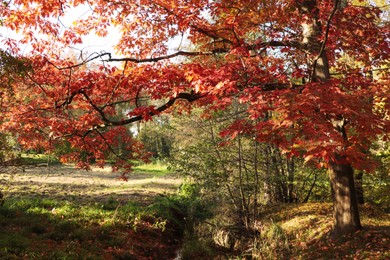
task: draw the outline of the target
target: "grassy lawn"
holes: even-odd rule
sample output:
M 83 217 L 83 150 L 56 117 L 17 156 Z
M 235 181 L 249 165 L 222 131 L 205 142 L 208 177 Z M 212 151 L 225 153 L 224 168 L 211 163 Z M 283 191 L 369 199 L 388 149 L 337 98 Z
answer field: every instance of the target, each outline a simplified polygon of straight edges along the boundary
M 176 194 L 181 181 L 171 175 L 164 165 L 139 165 L 127 182 L 116 179 L 119 174 L 110 172 L 108 168 L 101 169 L 95 168 L 90 172 L 80 171 L 69 165 L 57 165 L 50 167 L 27 167 L 23 170 L 15 168 L 0 172 L 0 188 L 5 195 L 4 203 L 0 208 L 0 259 L 148 259 L 160 256 L 173 257 L 180 242 L 179 225 L 178 220 L 170 212 L 180 204 L 180 199 Z M 35 163 L 38 158 L 33 158 Z
M 168 174 L 172 172 L 168 169 L 168 166 L 159 161 L 155 161 L 155 162 L 148 164 L 141 164 L 134 167 L 134 171 L 139 173 L 148 174 L 158 177 L 167 175 Z
M 21 164 L 27 165 L 32 164 L 59 164 L 59 162 L 57 158 L 56 157 L 43 154 L 26 154 L 24 153 L 20 155 L 20 160 Z
M 71 165 L 33 166 L 43 158 L 29 158 L 34 162 L 23 167 L 9 167 L 0 171 L 0 190 L 6 195 L 0 210 L 0 259 L 173 259 L 181 245 L 184 228 L 184 218 L 190 203 L 196 199 L 177 193 L 182 180 L 173 175 L 166 166 L 158 162 L 146 165 L 137 165 L 127 181 L 118 180 L 119 174 L 111 172 L 109 167 L 103 168 L 93 168 L 89 172 L 77 170 Z M 360 206 L 362 223 L 365 228 L 351 236 L 335 240 L 331 238 L 330 233 L 332 222 L 332 205 L 328 203 L 308 203 L 306 204 L 284 204 L 262 207 L 258 225 L 258 237 L 251 247 L 244 250 L 261 259 L 389 259 L 390 231 L 390 216 L 379 208 L 369 205 Z M 210 254 L 221 259 L 237 259 L 236 254 L 219 253 L 218 249 Z M 195 256 L 205 250 L 203 244 L 187 244 Z M 203 211 L 196 209 L 198 215 Z

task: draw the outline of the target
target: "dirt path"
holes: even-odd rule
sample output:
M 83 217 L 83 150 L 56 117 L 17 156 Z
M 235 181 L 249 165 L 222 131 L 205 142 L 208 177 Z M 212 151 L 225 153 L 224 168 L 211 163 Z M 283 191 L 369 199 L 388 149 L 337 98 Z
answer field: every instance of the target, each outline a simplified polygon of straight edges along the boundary
M 160 176 L 156 174 L 145 172 L 136 172 L 129 175 L 128 182 L 118 179 L 119 173 L 113 173 L 110 167 L 101 168 L 93 167 L 91 171 L 86 171 L 77 169 L 72 165 L 60 165 L 58 166 L 41 167 L 33 166 L 24 167 L 24 171 L 21 167 L 11 167 L 5 168 L 0 171 L 0 188 L 6 196 L 23 196 L 25 195 L 43 197 L 49 197 L 55 199 L 60 199 L 73 200 L 79 203 L 89 203 L 93 201 L 104 201 L 111 198 L 120 201 L 127 201 L 132 200 L 141 203 L 149 204 L 153 197 L 164 194 L 172 193 L 176 191 L 182 180 L 172 175 L 168 175 Z

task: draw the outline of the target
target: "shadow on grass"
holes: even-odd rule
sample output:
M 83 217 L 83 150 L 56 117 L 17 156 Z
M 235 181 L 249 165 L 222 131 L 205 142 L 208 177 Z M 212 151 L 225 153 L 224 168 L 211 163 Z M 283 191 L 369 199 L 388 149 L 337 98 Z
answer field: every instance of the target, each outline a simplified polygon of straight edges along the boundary
M 74 179 L 84 179 L 88 176 L 92 178 L 120 181 L 121 173 L 117 172 L 112 172 L 110 167 L 100 168 L 95 166 L 92 171 L 88 171 L 79 169 L 75 169 L 73 166 L 59 165 L 54 165 L 47 167 L 33 167 L 35 166 L 25 167 L 24 170 L 25 174 L 30 174 L 34 176 L 53 177 L 59 177 L 63 176 L 68 177 Z M 154 177 L 162 177 L 170 174 L 159 171 L 147 170 L 138 170 L 136 168 L 134 172 L 129 173 L 127 177 L 132 180 L 135 179 L 142 179 Z
M 364 205 L 359 207 L 363 229 L 349 236 L 334 238 L 331 235 L 332 221 L 332 203 L 308 203 L 306 204 L 276 205 L 265 208 L 261 213 L 261 219 L 264 223 L 277 221 L 283 229 L 288 235 L 289 247 L 289 254 L 292 259 L 390 259 L 390 251 L 388 250 L 390 243 L 390 221 L 389 214 L 372 205 Z
M 379 259 L 390 259 L 390 253 L 388 250 L 390 242 L 390 226 L 365 226 L 364 229 L 357 232 L 347 237 L 331 238 L 330 231 L 322 235 L 319 239 L 306 243 L 301 242 L 296 245 L 294 256 L 298 256 L 302 259 Z
M 161 182 L 157 180 L 153 181 L 141 182 L 133 184 L 123 183 L 123 186 L 107 186 L 103 184 L 99 184 L 95 185 L 91 184 L 55 183 L 44 183 L 37 181 L 20 181 L 14 180 L 11 187 L 5 192 L 6 197 L 26 197 L 45 198 L 49 197 L 56 200 L 63 201 L 69 200 L 72 201 L 76 201 L 81 205 L 104 201 L 108 198 L 112 198 L 123 201 L 136 201 L 144 205 L 150 204 L 156 196 L 170 191 L 173 192 L 177 191 L 178 187 L 176 184 Z
M 317 216 L 332 216 L 332 203 L 297 203 L 285 204 L 281 203 L 281 204 L 270 205 L 262 209 L 261 209 L 259 218 L 267 220 L 268 219 L 272 219 L 272 221 L 283 221 L 288 220 L 294 217 L 305 217 L 310 215 Z
M 94 202 L 100 202 L 110 197 L 123 201 L 131 200 L 140 202 L 145 205 L 150 204 L 154 197 L 160 194 L 171 193 L 176 192 L 180 183 L 180 180 L 168 177 L 155 177 L 149 174 L 135 173 L 130 175 L 128 181 L 119 180 L 116 173 L 95 170 L 92 172 L 81 171 L 72 167 L 63 166 L 50 168 L 50 171 L 46 173 L 39 169 L 27 169 L 24 173 L 20 170 L 13 173 L 9 172 L 0 176 L 0 189 L 8 197 L 13 197 L 28 196 L 41 198 L 48 197 L 58 200 L 65 200 L 76 201 L 83 205 Z
M 115 201 L 108 201 L 103 205 L 96 205 L 80 208 L 76 203 L 68 202 L 59 202 L 54 199 L 37 199 L 26 198 L 20 199 L 7 200 L 4 205 L 0 207 L 0 259 L 114 259 L 162 259 L 172 259 L 178 246 L 178 242 L 170 229 L 163 230 L 154 227 L 157 218 L 149 217 L 137 217 L 139 208 L 131 204 L 124 205 L 119 212 Z
M 137 201 L 138 204 L 144 206 L 150 205 L 153 201 L 155 197 L 159 195 L 158 193 L 154 193 L 148 192 L 146 193 L 142 190 L 133 190 L 131 193 L 127 192 L 119 192 L 103 194 L 102 193 L 98 194 L 69 194 L 69 195 L 58 192 L 51 194 L 47 191 L 40 193 L 32 192 L 34 193 L 24 192 L 7 192 L 7 198 L 14 198 L 18 199 L 20 198 L 29 197 L 35 199 L 46 199 L 50 194 L 50 198 L 58 201 L 76 203 L 81 206 L 93 204 L 102 204 L 106 201 L 112 199 L 123 202 L 132 201 Z
M 0 259 L 139 259 L 170 259 L 175 253 L 180 239 L 173 221 L 165 218 L 157 212 L 170 212 L 172 205 L 157 203 L 156 197 L 166 198 L 158 194 L 174 192 L 180 183 L 169 177 L 155 178 L 153 174 L 135 173 L 130 175 L 128 182 L 117 180 L 119 174 L 113 173 L 106 169 L 95 169 L 91 172 L 83 172 L 71 166 L 63 165 L 62 166 L 46 167 L 17 168 L 4 173 L 0 177 L 0 190 L 5 194 L 5 204 L 0 207 Z M 152 207 L 157 210 L 151 212 Z

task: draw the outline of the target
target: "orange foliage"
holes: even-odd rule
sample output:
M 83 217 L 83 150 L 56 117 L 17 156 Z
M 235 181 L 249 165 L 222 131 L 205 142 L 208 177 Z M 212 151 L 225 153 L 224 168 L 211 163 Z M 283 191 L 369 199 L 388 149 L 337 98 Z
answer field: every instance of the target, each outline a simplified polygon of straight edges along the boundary
M 148 120 L 153 116 L 167 111 L 179 99 L 185 99 L 196 105 L 219 109 L 227 107 L 234 99 L 247 106 L 248 122 L 237 122 L 223 132 L 224 137 L 250 131 L 260 141 L 272 141 L 288 153 L 305 155 L 306 159 L 326 163 L 336 160 L 335 153 L 356 167 L 367 169 L 371 167 L 366 158 L 366 152 L 374 136 L 389 133 L 389 76 L 388 63 L 390 51 L 388 24 L 378 22 L 381 10 L 375 6 L 361 7 L 351 5 L 333 14 L 334 1 L 326 0 L 317 1 L 312 13 L 304 12 L 304 1 L 281 0 L 263 1 L 148 0 L 130 1 L 93 1 L 21 0 L 5 2 L 0 9 L 3 26 L 18 32 L 24 37 L 19 41 L 3 38 L 4 50 L 16 56 L 22 55 L 30 60 L 32 70 L 22 75 L 7 75 L 16 79 L 2 94 L 2 129 L 17 132 L 21 143 L 27 147 L 43 146 L 47 150 L 58 140 L 67 139 L 77 151 L 87 151 L 93 158 L 102 160 L 105 155 L 102 151 L 118 137 L 133 151 L 132 157 L 142 156 L 142 147 L 127 134 L 123 126 L 139 120 Z M 109 53 L 95 54 L 79 63 L 67 57 L 68 48 L 82 41 L 82 36 L 93 32 L 101 36 L 108 36 L 111 26 L 117 28 L 121 36 L 116 48 L 122 58 L 115 58 Z M 323 46 L 332 69 L 337 72 L 331 80 L 324 82 L 312 81 L 313 62 L 320 53 L 302 42 L 305 24 L 314 19 L 322 28 L 317 40 Z M 90 6 L 91 11 L 68 28 L 62 28 L 60 19 L 80 5 Z M 186 48 L 172 54 L 169 50 L 168 41 L 176 36 L 184 36 Z M 160 106 L 143 105 L 141 99 L 146 96 L 164 103 Z M 347 55 L 354 58 L 356 65 L 343 63 L 341 58 Z M 31 53 L 21 53 L 22 43 L 32 47 Z M 372 78 L 366 76 L 375 68 L 383 69 Z M 129 111 L 121 113 L 119 104 L 126 104 Z M 267 121 L 263 119 L 273 114 Z

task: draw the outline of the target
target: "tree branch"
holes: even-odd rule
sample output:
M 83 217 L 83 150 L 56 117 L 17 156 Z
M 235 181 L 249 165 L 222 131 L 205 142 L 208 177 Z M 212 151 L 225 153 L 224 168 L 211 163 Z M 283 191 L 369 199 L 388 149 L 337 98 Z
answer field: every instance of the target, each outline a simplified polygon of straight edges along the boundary
M 111 126 L 120 126 L 143 120 L 144 116 L 141 115 L 132 117 L 124 120 L 116 121 L 111 120 L 107 118 L 104 112 L 104 111 L 94 104 L 93 103 L 87 95 L 83 92 L 84 97 L 86 98 L 91 105 L 101 116 L 104 123 L 104 124 L 100 125 L 96 125 L 92 127 L 93 128 L 89 130 L 84 134 L 87 135 L 92 131 L 99 129 L 105 128 Z M 181 93 L 176 96 L 176 97 L 172 98 L 167 102 L 163 105 L 157 108 L 158 113 L 156 113 L 152 111 L 149 112 L 149 116 L 153 116 L 166 110 L 172 106 L 176 101 L 176 100 L 181 99 L 187 100 L 189 102 L 193 102 L 205 96 L 197 93 Z
M 196 52 L 178 51 L 178 52 L 171 54 L 166 55 L 152 58 L 148 58 L 140 59 L 131 57 L 117 58 L 113 58 L 110 52 L 102 53 L 98 54 L 79 63 L 70 66 L 60 67 L 59 67 L 53 63 L 51 61 L 47 60 L 48 63 L 60 70 L 70 69 L 82 66 L 92 61 L 100 58 L 102 61 L 107 62 L 121 62 L 126 61 L 124 62 L 143 63 L 147 63 L 156 62 L 164 60 L 168 60 L 176 57 L 183 56 L 187 57 L 196 56 L 208 56 L 213 55 L 218 52 L 216 51 L 206 52 Z M 219 50 L 218 50 L 219 53 L 221 51 Z
M 303 50 L 302 45 L 300 42 L 296 41 L 271 41 L 267 42 L 261 42 L 251 45 L 248 46 L 249 51 L 250 50 L 254 50 L 262 48 L 271 47 L 292 47 L 300 49 L 298 50 Z
M 109 143 L 102 133 L 97 129 L 94 129 L 94 131 L 98 133 L 98 134 L 102 139 L 108 148 L 117 158 L 123 159 L 125 159 L 121 157 L 114 149 Z
M 325 31 L 325 37 L 323 41 L 317 56 L 316 57 L 313 61 L 313 71 L 311 76 L 310 79 L 312 79 L 315 74 L 315 72 L 318 60 L 322 57 L 328 38 L 330 27 L 331 21 L 334 15 L 338 8 L 339 4 L 339 0 L 335 0 L 334 2 L 334 6 L 331 13 L 328 18 Z
M 367 72 L 383 71 L 390 70 L 390 67 L 385 67 L 387 68 L 380 68 L 368 70 L 363 70 L 362 72 L 361 68 L 354 68 L 350 69 L 353 71 L 345 72 L 338 72 L 330 73 L 330 75 L 345 75 L 356 74 L 369 73 Z

